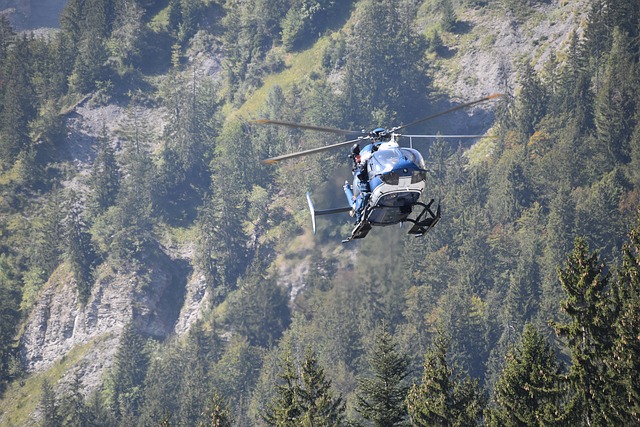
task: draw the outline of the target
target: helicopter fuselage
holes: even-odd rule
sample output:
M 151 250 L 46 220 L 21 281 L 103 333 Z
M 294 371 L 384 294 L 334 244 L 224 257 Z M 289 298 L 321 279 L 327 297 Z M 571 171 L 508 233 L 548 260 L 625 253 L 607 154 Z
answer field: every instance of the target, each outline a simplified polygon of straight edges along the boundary
M 353 194 L 345 187 L 347 198 L 353 209 L 362 209 L 362 220 L 372 225 L 389 225 L 406 221 L 425 188 L 425 165 L 422 155 L 417 151 L 410 148 L 400 148 L 395 140 L 385 142 L 369 144 L 360 151 L 360 168 L 367 167 L 367 179 L 364 183 L 358 167 L 354 172 Z M 366 197 L 366 202 L 357 199 Z

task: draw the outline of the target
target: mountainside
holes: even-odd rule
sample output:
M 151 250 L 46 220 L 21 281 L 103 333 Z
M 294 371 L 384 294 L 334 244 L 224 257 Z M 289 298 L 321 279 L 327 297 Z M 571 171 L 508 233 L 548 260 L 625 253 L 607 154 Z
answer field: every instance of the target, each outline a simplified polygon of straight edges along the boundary
M 2 0 L 0 3 L 0 13 L 7 14 L 12 23 L 19 29 L 24 30 L 35 30 L 43 27 L 52 28 L 58 28 L 60 21 L 60 15 L 66 3 L 66 0 Z
M 580 424 L 638 423 L 635 398 L 636 320 L 640 302 L 638 236 L 640 141 L 639 14 L 632 1 L 425 0 L 421 1 L 234 0 L 168 1 L 69 0 L 66 4 L 0 3 L 0 9 L 14 8 L 27 18 L 15 28 L 58 27 L 48 20 L 60 6 L 60 29 L 43 37 L 24 37 L 4 18 L 0 22 L 0 302 L 1 425 L 202 425 L 217 422 L 240 426 L 282 425 L 279 417 L 358 423 L 432 425 L 434 393 L 425 384 L 450 376 L 452 405 L 445 418 L 460 425 L 505 424 L 511 415 L 507 403 L 522 389 L 549 390 L 538 407 L 517 408 L 533 418 Z M 488 139 L 411 140 L 427 161 L 427 195 L 442 206 L 442 221 L 423 238 L 407 236 L 407 227 L 375 227 L 364 240 L 341 245 L 354 224 L 348 216 L 318 218 L 318 235 L 312 236 L 305 193 L 310 191 L 317 208 L 344 205 L 341 187 L 351 177 L 346 148 L 273 165 L 261 164 L 265 158 L 337 142 L 335 135 L 252 123 L 259 118 L 354 130 L 408 123 L 496 92 L 501 98 L 411 127 L 407 133 L 487 133 Z M 399 369 L 396 414 L 374 413 L 376 380 L 392 365 Z M 546 357 L 539 368 L 548 383 L 517 385 L 513 370 L 526 369 L 527 352 Z M 621 409 L 610 402 L 626 400 L 633 403 Z M 312 403 L 303 401 L 315 392 L 322 396 Z

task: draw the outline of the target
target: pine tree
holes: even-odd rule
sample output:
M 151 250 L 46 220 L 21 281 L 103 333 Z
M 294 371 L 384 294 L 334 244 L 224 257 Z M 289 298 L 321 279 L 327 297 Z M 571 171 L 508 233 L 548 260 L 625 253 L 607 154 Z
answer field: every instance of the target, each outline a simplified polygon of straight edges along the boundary
M 616 334 L 616 340 L 613 349 L 613 356 L 608 362 L 609 366 L 615 371 L 615 378 L 620 384 L 624 390 L 621 399 L 614 403 L 623 415 L 623 425 L 640 425 L 640 342 L 638 338 L 640 334 L 640 210 L 638 216 L 638 224 L 629 234 L 629 242 L 624 246 L 622 264 L 618 277 L 621 306 L 621 312 L 615 324 Z
M 387 330 L 386 325 L 382 324 L 376 332 L 374 345 L 368 357 L 372 377 L 358 377 L 358 387 L 356 393 L 357 404 L 356 409 L 367 425 L 378 427 L 384 427 L 403 426 L 407 425 L 407 409 L 405 400 L 409 387 L 406 383 L 406 379 L 409 374 L 408 370 L 410 362 L 408 357 L 397 350 L 397 345 L 393 337 Z
M 9 49 L 9 47 L 13 41 L 16 34 L 6 14 L 2 14 L 0 17 L 0 62 L 3 63 L 7 56 Z M 0 75 L 2 75 L 4 71 L 0 70 Z
M 157 425 L 159 421 L 168 417 L 172 420 L 179 410 L 179 401 L 175 397 L 180 395 L 184 368 L 184 353 L 182 343 L 177 340 L 166 341 L 162 346 L 158 345 L 150 355 L 149 367 L 144 382 L 144 393 L 143 400 L 144 404 L 140 412 L 139 422 L 144 425 Z
M 86 231 L 86 227 L 82 221 L 79 204 L 73 192 L 70 197 L 70 204 L 71 204 L 65 226 L 66 230 L 66 242 L 64 254 L 65 259 L 69 265 L 74 277 L 76 283 L 78 298 L 81 304 L 86 303 L 91 293 L 92 281 L 92 266 L 94 258 L 90 234 Z
M 65 5 L 60 17 L 60 24 L 61 28 L 69 37 L 74 47 L 76 47 L 80 40 L 81 36 L 82 12 L 84 1 L 82 0 L 69 0 Z
M 102 390 L 98 389 L 91 393 L 87 398 L 85 403 L 86 405 L 86 411 L 88 422 L 91 427 L 110 427 L 112 424 L 101 392 Z
M 59 407 L 57 401 L 56 403 L 55 391 L 53 387 L 46 378 L 42 383 L 41 392 L 40 405 L 39 405 L 42 416 L 42 420 L 40 426 L 43 427 L 58 427 L 62 426 L 62 421 L 59 414 Z
M 586 243 L 583 238 L 578 238 L 575 243 L 574 250 L 567 260 L 564 267 L 559 273 L 560 282 L 566 293 L 566 298 L 560 305 L 570 319 L 567 323 L 552 323 L 558 335 L 565 338 L 571 353 L 572 364 L 568 376 L 570 383 L 569 417 L 582 424 L 595 425 L 618 424 L 619 420 L 610 400 L 616 395 L 611 388 L 614 385 L 606 380 L 612 373 L 607 372 L 606 360 L 610 358 L 614 337 L 612 325 L 615 321 L 617 308 L 610 287 L 610 276 L 605 265 L 599 261 L 599 256 L 597 252 L 590 254 Z
M 442 15 L 440 27 L 445 32 L 450 32 L 454 30 L 456 24 L 457 18 L 452 4 L 450 0 L 441 0 L 440 5 L 442 11 Z
M 140 121 L 138 104 L 140 95 L 136 93 L 132 97 L 126 124 L 123 129 L 126 145 L 122 158 L 122 180 L 115 206 L 109 209 L 106 221 L 111 229 L 106 231 L 105 239 L 111 256 L 124 262 L 139 262 L 145 253 L 153 243 L 154 223 L 158 194 L 161 190 L 156 167 L 147 147 L 151 139 L 148 128 Z
M 555 268 L 557 264 L 557 260 L 562 258 L 570 249 L 569 245 L 573 238 L 573 229 L 575 204 L 571 198 L 568 184 L 563 184 L 559 188 L 555 197 L 551 200 L 549 213 L 547 218 L 544 253 L 541 261 L 543 274 L 541 288 L 542 293 L 538 316 L 542 324 L 553 320 L 557 320 L 560 316 L 558 312 L 558 303 L 564 296 L 563 291 L 557 279 Z
M 290 350 L 287 350 L 280 361 L 282 367 L 279 376 L 279 383 L 276 385 L 277 395 L 275 399 L 267 408 L 266 413 L 262 415 L 263 419 L 269 426 L 280 427 L 293 427 L 297 426 L 303 414 L 300 404 L 300 387 L 298 383 L 299 376 Z
M 107 46 L 111 54 L 111 58 L 117 63 L 117 71 L 122 75 L 131 70 L 141 53 L 141 41 L 144 40 L 143 9 L 135 2 L 118 2 L 118 10 L 114 12 L 116 14 L 110 39 L 107 42 Z
M 520 342 L 516 348 L 509 352 L 502 374 L 494 389 L 494 396 L 495 406 L 488 409 L 488 426 L 541 426 L 562 425 L 562 399 L 564 395 L 561 371 L 562 367 L 553 349 L 533 325 L 527 324 Z
M 0 113 L 0 159 L 7 165 L 11 165 L 17 159 L 19 154 L 28 149 L 30 144 L 29 131 L 29 123 L 36 115 L 36 109 L 37 103 L 35 99 L 34 90 L 31 80 L 31 65 L 33 61 L 31 43 L 27 36 L 16 37 L 13 47 L 9 51 L 7 57 L 2 65 L 3 86 L 0 95 L 2 95 Z
M 316 354 L 307 348 L 300 372 L 302 406 L 304 413 L 301 425 L 305 427 L 339 427 L 343 425 L 345 408 L 341 398 L 339 397 L 335 398 L 331 389 L 331 383 L 326 377 L 323 368 L 319 365 Z
M 197 427 L 233 427 L 233 418 L 231 412 L 220 395 L 218 393 L 214 393 L 213 397 L 211 398 L 204 411 L 205 420 L 198 423 Z
M 631 41 L 617 29 L 612 33 L 613 39 L 610 52 L 601 77 L 601 85 L 595 100 L 595 112 L 594 117 L 599 145 L 606 149 L 606 162 L 612 165 L 628 162 L 630 153 L 629 142 L 634 129 L 636 92 L 634 82 L 635 65 L 631 47 Z
M 89 201 L 91 212 L 94 216 L 103 213 L 108 208 L 114 204 L 120 187 L 120 171 L 116 160 L 114 151 L 108 136 L 106 126 L 104 122 L 101 132 L 97 139 L 97 153 L 94 162 L 91 175 L 90 182 L 91 191 Z
M 21 315 L 20 304 L 22 287 L 17 277 L 18 273 L 17 269 L 12 258 L 9 254 L 4 245 L 0 245 L 1 250 L 0 257 L 0 392 L 4 391 L 7 382 L 15 377 L 16 372 L 11 371 L 10 361 L 15 358 L 15 341 L 16 328 L 20 320 Z
M 114 0 L 84 0 L 82 4 L 82 17 L 81 26 L 85 36 L 88 32 L 94 32 L 101 37 L 105 37 L 109 34 L 114 15 Z
M 108 52 L 105 41 L 101 35 L 96 31 L 90 31 L 80 39 L 79 43 L 78 54 L 75 61 L 73 72 L 69 78 L 69 85 L 72 90 L 77 93 L 88 93 L 95 89 L 97 82 L 108 78 L 105 64 L 108 58 Z
M 631 184 L 636 188 L 640 187 L 640 109 L 637 109 L 635 115 L 635 127 L 630 140 L 630 161 L 626 168 L 626 174 Z
M 239 121 L 226 126 L 217 142 L 215 157 L 211 163 L 211 173 L 218 178 L 211 184 L 211 196 L 207 197 L 199 213 L 197 223 L 202 232 L 196 247 L 196 262 L 205 274 L 214 291 L 214 300 L 222 299 L 234 285 L 237 279 L 246 267 L 248 254 L 246 240 L 239 217 L 243 216 L 249 191 L 258 177 L 248 160 L 253 158 L 253 151 Z
M 288 293 L 272 279 L 266 275 L 265 270 L 264 260 L 256 259 L 247 270 L 247 274 L 238 280 L 238 290 L 227 297 L 227 302 L 230 308 L 227 319 L 236 332 L 247 338 L 252 345 L 261 346 L 267 348 L 275 344 L 290 323 L 290 311 L 288 305 Z
M 200 420 L 208 398 L 211 393 L 210 369 L 217 358 L 218 346 L 215 335 L 205 331 L 200 323 L 196 323 L 190 329 L 185 346 L 180 355 L 181 377 L 180 388 L 177 394 L 178 411 L 175 415 L 178 423 L 182 425 L 194 425 Z
M 595 75 L 595 88 L 597 93 L 600 85 L 599 76 L 601 64 L 606 54 L 610 49 L 612 41 L 612 32 L 613 28 L 612 15 L 612 8 L 609 0 L 591 0 L 587 18 L 587 24 L 585 30 L 585 43 L 584 47 L 589 55 Z
M 267 425 L 281 427 L 339 427 L 344 425 L 344 414 L 345 408 L 340 397 L 334 397 L 331 387 L 331 382 L 325 378 L 324 370 L 318 363 L 316 354 L 312 350 L 306 349 L 302 365 L 298 367 L 290 350 L 286 350 L 280 361 L 282 368 L 279 377 L 281 381 L 277 386 L 277 395 L 274 401 L 270 404 L 263 418 Z
M 94 425 L 90 419 L 89 416 L 82 392 L 82 388 L 81 375 L 79 371 L 76 371 L 67 391 L 63 396 L 60 405 L 60 415 L 64 426 L 83 427 L 91 427 Z
M 145 347 L 146 340 L 135 330 L 133 325 L 130 321 L 123 329 L 119 344 L 113 361 L 113 365 L 107 381 L 107 405 L 111 413 L 116 414 L 117 419 L 130 420 L 138 415 L 143 395 L 143 384 L 149 361 L 149 357 Z
M 34 231 L 34 236 L 31 238 L 34 245 L 34 250 L 30 262 L 33 266 L 42 270 L 43 280 L 46 280 L 59 264 L 61 256 L 64 250 L 63 237 L 65 233 L 65 213 L 63 195 L 59 188 L 54 187 L 47 195 L 42 207 L 42 211 Z
M 544 117 L 546 110 L 546 103 L 547 95 L 545 89 L 531 63 L 525 63 L 520 73 L 519 81 L 521 89 L 516 99 L 516 126 L 524 143 L 533 134 L 539 121 Z
M 359 2 L 356 12 L 358 18 L 347 42 L 350 49 L 346 56 L 345 73 L 345 93 L 347 105 L 351 110 L 355 122 L 363 125 L 374 126 L 391 121 L 396 113 L 409 116 L 414 112 L 411 107 L 421 102 L 426 95 L 424 81 L 426 63 L 417 59 L 422 57 L 426 47 L 414 33 L 410 16 L 403 16 L 398 3 L 381 0 L 368 0 Z M 392 67 L 378 67 L 375 60 L 379 58 L 384 63 L 395 65 Z
M 463 378 L 461 374 L 447 362 L 447 349 L 449 344 L 443 333 L 439 332 L 425 358 L 424 367 L 421 383 L 413 385 L 409 391 L 406 399 L 409 415 L 413 426 L 467 426 L 480 425 L 484 403 L 484 399 L 477 382 L 467 376 Z

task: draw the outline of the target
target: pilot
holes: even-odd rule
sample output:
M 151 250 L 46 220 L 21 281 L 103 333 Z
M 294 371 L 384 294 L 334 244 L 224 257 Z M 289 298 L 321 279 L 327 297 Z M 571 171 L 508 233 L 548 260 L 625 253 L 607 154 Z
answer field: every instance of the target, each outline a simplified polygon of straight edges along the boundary
M 358 168 L 361 159 L 360 154 L 361 148 L 360 150 L 360 146 L 357 142 L 356 144 L 354 144 L 352 148 L 352 152 L 350 156 L 353 162 L 353 166 L 352 171 L 356 172 L 355 171 L 357 167 Z

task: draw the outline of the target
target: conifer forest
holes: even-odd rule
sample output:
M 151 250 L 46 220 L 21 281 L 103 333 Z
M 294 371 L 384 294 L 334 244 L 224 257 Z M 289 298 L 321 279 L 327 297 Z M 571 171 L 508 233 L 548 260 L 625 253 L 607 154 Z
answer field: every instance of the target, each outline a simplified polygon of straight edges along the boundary
M 640 418 L 640 3 L 630 0 L 66 0 L 56 29 L 28 31 L 0 13 L 0 426 L 155 426 L 318 427 L 361 426 L 639 426 Z M 425 199 L 440 202 L 443 219 L 423 237 L 408 236 L 406 226 L 374 227 L 365 239 L 340 243 L 354 228 L 348 214 L 321 217 L 314 237 L 305 195 L 309 191 L 319 209 L 344 205 L 343 183 L 352 178 L 348 147 L 268 165 L 260 160 L 342 141 L 340 136 L 307 129 L 257 124 L 259 118 L 343 129 L 372 129 L 409 123 L 495 92 L 501 97 L 409 128 L 407 134 L 483 134 L 483 139 L 412 139 L 428 165 Z

